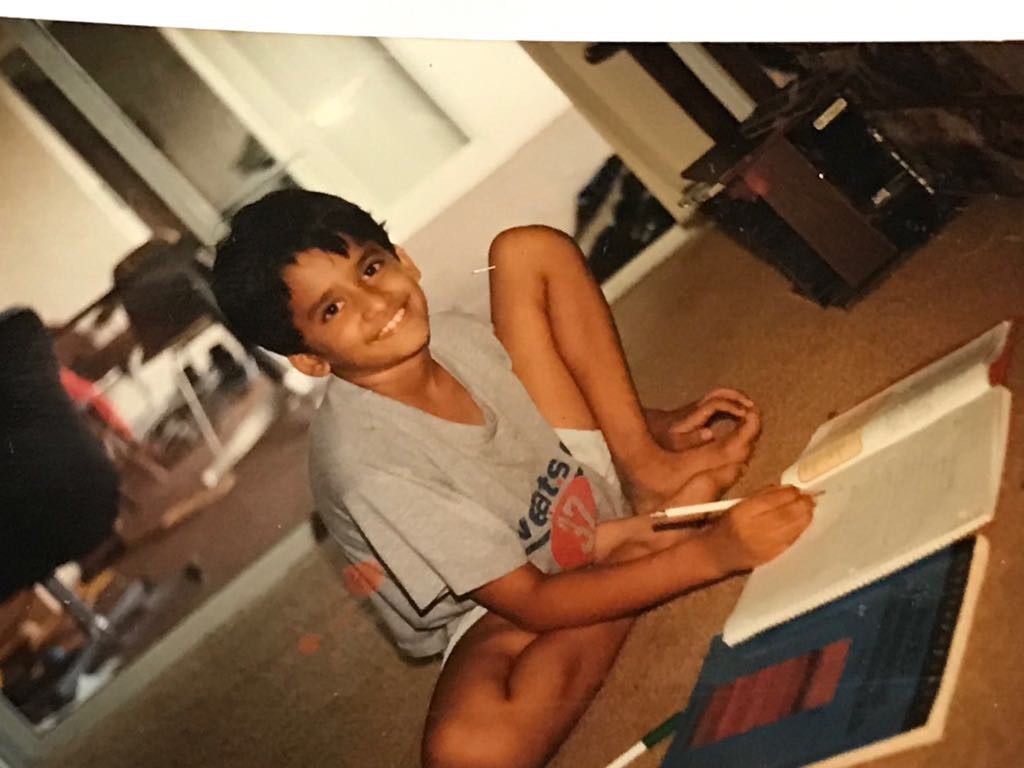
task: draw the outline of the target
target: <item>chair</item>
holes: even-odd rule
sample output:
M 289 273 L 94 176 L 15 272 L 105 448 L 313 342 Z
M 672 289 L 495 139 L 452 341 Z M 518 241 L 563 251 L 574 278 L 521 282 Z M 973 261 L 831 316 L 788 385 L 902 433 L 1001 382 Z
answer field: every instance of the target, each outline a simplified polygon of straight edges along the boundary
M 119 507 L 119 475 L 101 444 L 81 418 L 61 384 L 51 336 L 33 311 L 19 308 L 0 313 L 0 527 L 0 602 L 37 583 L 60 601 L 89 639 L 47 695 L 49 706 L 58 707 L 74 698 L 79 678 L 111 647 L 118 623 L 140 605 L 146 590 L 141 584 L 132 584 L 107 616 L 97 614 L 55 576 L 55 571 L 66 563 L 83 559 L 111 538 Z
M 129 317 L 145 361 L 169 349 L 176 369 L 175 383 L 213 457 L 213 462 L 203 474 L 203 483 L 209 488 L 218 485 L 270 426 L 276 414 L 268 415 L 259 410 L 244 421 L 244 429 L 236 429 L 235 438 L 222 441 L 189 375 L 189 366 L 180 344 L 205 323 L 216 322 L 227 328 L 210 286 L 210 270 L 197 259 L 198 243 L 188 237 L 172 244 L 156 240 L 145 243 L 122 260 L 114 270 L 114 287 Z M 213 366 L 219 370 L 222 383 L 232 379 L 248 381 L 248 361 L 239 361 L 222 345 L 216 345 L 209 350 Z M 255 365 L 277 385 L 283 384 L 285 368 L 264 351 L 254 346 L 244 349 Z

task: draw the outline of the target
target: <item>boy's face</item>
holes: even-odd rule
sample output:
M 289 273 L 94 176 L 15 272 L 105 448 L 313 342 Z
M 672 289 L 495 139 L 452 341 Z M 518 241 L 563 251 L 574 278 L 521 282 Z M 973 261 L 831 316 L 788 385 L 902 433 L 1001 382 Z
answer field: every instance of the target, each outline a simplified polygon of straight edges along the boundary
M 290 356 L 291 362 L 302 372 L 316 376 L 324 376 L 332 372 L 344 378 L 355 380 L 388 370 L 422 352 L 429 343 L 427 302 L 419 284 L 420 272 L 401 248 L 397 248 L 397 256 L 372 242 L 360 244 L 346 237 L 349 251 L 347 257 L 314 248 L 297 255 L 295 263 L 285 268 L 282 276 L 289 289 L 292 321 L 305 340 L 309 352 Z

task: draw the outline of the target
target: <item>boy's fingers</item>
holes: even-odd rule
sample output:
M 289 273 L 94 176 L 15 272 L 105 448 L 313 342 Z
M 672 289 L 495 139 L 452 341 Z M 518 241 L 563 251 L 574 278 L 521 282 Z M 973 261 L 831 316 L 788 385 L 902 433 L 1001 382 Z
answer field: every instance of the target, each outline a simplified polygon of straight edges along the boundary
M 720 441 L 711 442 L 692 449 L 696 472 L 705 471 L 724 464 L 745 463 L 749 457 L 753 443 L 756 439 L 761 427 L 760 415 L 754 408 L 746 412 L 741 418 L 739 427 Z
M 734 400 L 722 397 L 717 397 L 703 401 L 698 407 L 698 411 L 707 414 L 709 418 L 719 412 L 729 413 L 739 418 L 743 417 L 749 412 L 750 408 L 741 403 Z
M 701 402 L 692 412 L 676 426 L 685 430 L 693 429 L 706 424 L 716 413 L 727 413 L 740 419 L 744 418 L 748 414 L 748 409 L 736 401 L 720 398 L 714 398 Z
M 751 398 L 744 393 L 738 390 L 730 388 L 716 388 L 705 394 L 701 402 L 714 398 L 723 398 L 733 400 L 747 408 L 753 407 L 754 403 Z
M 812 497 L 805 495 L 801 495 L 801 497 L 796 504 L 801 514 L 801 518 L 805 520 L 809 523 L 813 516 L 816 505 L 816 500 Z
M 797 496 L 790 501 L 784 503 L 781 507 L 794 516 L 803 517 L 811 514 L 815 506 L 813 499 L 797 491 L 796 492 Z
M 759 514 L 768 512 L 797 501 L 801 495 L 799 490 L 792 486 L 784 486 L 764 489 L 751 496 L 737 507 L 741 507 L 752 514 Z
M 779 510 L 782 523 L 786 531 L 792 534 L 794 540 L 809 526 L 813 518 L 813 504 L 807 500 L 802 499 L 787 505 Z
M 762 425 L 762 420 L 760 411 L 754 408 L 748 410 L 743 420 L 740 425 L 730 437 L 734 441 L 751 443 L 756 440 L 760 433 Z
M 777 511 L 788 529 L 794 529 L 798 534 L 806 528 L 813 519 L 814 500 L 801 494 L 797 499 L 778 508 Z
M 723 439 L 721 447 L 729 461 L 744 461 L 749 455 L 761 429 L 761 420 L 759 412 L 755 409 L 750 409 L 742 419 L 739 427 Z

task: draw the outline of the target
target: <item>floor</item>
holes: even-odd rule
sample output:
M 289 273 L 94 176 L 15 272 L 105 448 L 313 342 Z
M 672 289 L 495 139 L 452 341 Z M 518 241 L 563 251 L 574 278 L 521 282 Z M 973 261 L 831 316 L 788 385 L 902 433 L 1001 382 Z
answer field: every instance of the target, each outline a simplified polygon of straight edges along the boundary
M 1024 201 L 984 200 L 972 205 L 853 308 L 824 310 L 794 294 L 774 270 L 715 231 L 687 245 L 614 305 L 614 312 L 641 395 L 647 404 L 665 406 L 688 401 L 717 385 L 739 386 L 760 403 L 766 428 L 748 475 L 734 491 L 739 495 L 774 479 L 798 455 L 815 426 L 928 360 L 1024 309 Z M 416 766 L 422 717 L 438 670 L 437 662 L 411 664 L 398 657 L 356 599 L 341 589 L 337 562 L 324 553 L 300 564 L 273 590 L 154 682 L 141 696 L 49 762 L 49 766 L 158 768 L 203 765 L 251 768 L 293 766 Z M 938 745 L 904 753 L 875 763 L 884 768 L 978 767 L 1016 764 L 1024 737 L 1017 726 L 1023 714 L 1018 694 L 1024 673 L 1015 658 L 1024 619 L 1017 607 L 1018 585 L 1024 581 L 1024 529 L 1014 517 L 1024 502 L 1024 417 L 1014 413 L 1001 502 L 988 533 L 992 548 L 988 575 L 944 740 Z M 639 619 L 599 697 L 553 761 L 554 768 L 601 767 L 684 703 L 711 637 L 720 630 L 743 584 L 733 579 L 676 599 Z M 281 526 L 298 519 L 308 505 L 302 426 L 285 422 L 241 466 L 231 511 L 195 518 L 194 551 L 253 535 L 254 518 L 281 515 Z M 1010 386 L 1018 397 L 1024 392 L 1024 365 L 1019 354 L 1010 371 Z M 663 746 L 635 762 L 636 768 L 653 768 L 665 753 Z
M 265 376 L 256 376 L 244 390 L 233 390 L 220 398 L 219 406 L 210 412 L 222 437 L 230 436 L 243 421 L 261 408 L 280 413 L 265 436 L 231 475 L 211 490 L 204 487 L 199 478 L 214 458 L 198 436 L 170 456 L 162 458 L 163 476 L 157 477 L 133 463 L 121 467 L 123 500 L 119 531 L 123 549 L 117 550 L 112 539 L 90 558 L 93 573 L 105 569 L 96 582 L 109 583 L 98 596 L 97 611 L 108 614 L 129 584 L 140 580 L 153 588 L 141 621 L 132 620 L 117 653 L 121 664 L 131 664 L 296 527 L 308 524 L 313 502 L 306 483 L 306 430 L 313 405 L 295 397 L 290 408 Z M 77 644 L 80 633 L 72 622 L 66 622 L 50 641 Z M 164 530 L 161 518 L 174 514 L 179 522 Z M 267 488 L 263 478 L 277 478 L 281 482 Z

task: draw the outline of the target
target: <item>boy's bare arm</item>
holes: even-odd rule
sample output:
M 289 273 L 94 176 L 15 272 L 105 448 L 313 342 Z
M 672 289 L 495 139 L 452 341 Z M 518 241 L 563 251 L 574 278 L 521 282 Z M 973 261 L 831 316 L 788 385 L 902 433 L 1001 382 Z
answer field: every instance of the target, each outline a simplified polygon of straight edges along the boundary
M 746 570 L 773 558 L 791 544 L 810 523 L 814 500 L 793 488 L 772 488 L 739 504 L 713 524 L 662 549 L 641 556 L 627 550 L 634 545 L 626 540 L 619 558 L 613 551 L 603 563 L 577 570 L 547 576 L 529 563 L 471 593 L 473 600 L 529 631 L 542 632 L 563 628 L 588 625 L 627 616 L 657 604 L 691 588 Z

